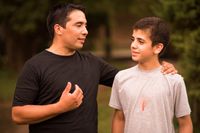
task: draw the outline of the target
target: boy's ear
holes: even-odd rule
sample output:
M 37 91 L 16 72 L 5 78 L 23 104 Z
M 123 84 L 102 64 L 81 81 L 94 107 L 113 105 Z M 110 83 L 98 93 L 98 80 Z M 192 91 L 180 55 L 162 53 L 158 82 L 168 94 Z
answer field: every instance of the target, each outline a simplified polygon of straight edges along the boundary
M 154 54 L 158 54 L 161 53 L 161 52 L 164 47 L 165 46 L 161 43 L 159 43 L 155 45 L 153 49 L 154 49 Z

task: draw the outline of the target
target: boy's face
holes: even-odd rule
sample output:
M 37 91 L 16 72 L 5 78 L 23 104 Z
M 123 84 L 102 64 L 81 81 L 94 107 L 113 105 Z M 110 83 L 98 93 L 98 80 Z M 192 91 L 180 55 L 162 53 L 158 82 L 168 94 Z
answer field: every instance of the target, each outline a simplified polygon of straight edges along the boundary
M 71 50 L 76 50 L 82 48 L 85 41 L 86 37 L 88 33 L 86 26 L 87 25 L 87 21 L 85 15 L 82 11 L 78 10 L 73 10 L 68 16 L 68 21 L 66 23 L 65 28 L 61 27 L 60 28 L 60 39 L 61 43 L 65 45 L 64 47 L 65 47 Z
M 146 62 L 153 59 L 157 59 L 154 57 L 157 57 L 159 53 L 158 54 L 158 50 L 157 45 L 153 46 L 152 45 L 152 40 L 150 38 L 151 35 L 150 30 L 146 29 L 144 30 L 139 29 L 135 29 L 135 31 L 134 29 L 132 35 L 131 39 L 132 37 L 131 48 L 130 46 L 131 50 L 132 59 L 137 62 L 142 62 L 140 63 Z

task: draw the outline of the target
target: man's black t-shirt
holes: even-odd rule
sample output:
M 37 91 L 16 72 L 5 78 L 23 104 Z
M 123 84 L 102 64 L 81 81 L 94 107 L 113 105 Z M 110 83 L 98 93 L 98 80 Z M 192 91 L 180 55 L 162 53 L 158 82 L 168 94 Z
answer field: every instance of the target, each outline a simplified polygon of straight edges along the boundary
M 57 102 L 59 99 L 68 82 L 72 83 L 73 87 L 71 91 L 73 91 L 74 85 L 75 84 L 79 85 L 83 92 L 84 96 L 83 102 L 80 107 L 74 110 L 64 113 L 53 118 L 40 123 L 34 124 L 29 124 L 29 129 L 30 133 L 97 133 L 97 101 L 96 101 L 98 89 L 98 84 L 102 84 L 107 86 L 111 86 L 113 82 L 115 74 L 119 71 L 102 60 L 96 57 L 89 53 L 81 53 L 77 51 L 76 53 L 70 56 L 59 56 L 45 50 L 27 61 L 24 66 L 21 74 L 17 82 L 13 103 L 13 106 L 32 105 L 42 105 L 51 104 Z

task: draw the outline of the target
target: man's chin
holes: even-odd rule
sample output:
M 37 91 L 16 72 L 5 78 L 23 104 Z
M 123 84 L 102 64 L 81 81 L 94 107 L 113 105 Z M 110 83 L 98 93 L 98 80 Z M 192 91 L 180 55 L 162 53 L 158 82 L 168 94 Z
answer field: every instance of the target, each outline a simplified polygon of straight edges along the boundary
M 83 45 L 80 45 L 75 48 L 78 50 L 79 50 L 83 48 Z

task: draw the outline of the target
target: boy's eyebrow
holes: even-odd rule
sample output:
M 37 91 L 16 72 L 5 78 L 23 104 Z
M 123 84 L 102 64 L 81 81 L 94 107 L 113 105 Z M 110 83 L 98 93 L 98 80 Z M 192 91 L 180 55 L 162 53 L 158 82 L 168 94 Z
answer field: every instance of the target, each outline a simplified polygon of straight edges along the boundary
M 142 38 L 136 38 L 141 41 L 146 41 Z
M 145 41 L 143 38 L 131 36 L 131 39 L 133 39 L 133 38 L 138 40 L 141 41 Z

